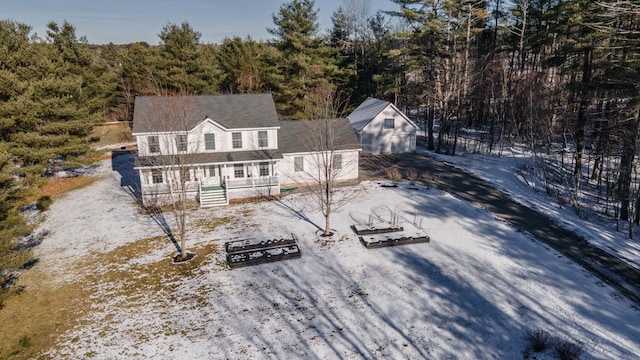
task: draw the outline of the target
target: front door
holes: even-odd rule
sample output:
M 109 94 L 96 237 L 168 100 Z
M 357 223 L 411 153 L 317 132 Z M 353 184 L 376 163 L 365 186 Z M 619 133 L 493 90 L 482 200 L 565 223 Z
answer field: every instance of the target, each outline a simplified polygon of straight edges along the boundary
M 204 186 L 220 186 L 221 183 L 220 178 L 220 169 L 219 165 L 210 165 L 205 168 L 205 177 L 204 182 L 205 182 Z

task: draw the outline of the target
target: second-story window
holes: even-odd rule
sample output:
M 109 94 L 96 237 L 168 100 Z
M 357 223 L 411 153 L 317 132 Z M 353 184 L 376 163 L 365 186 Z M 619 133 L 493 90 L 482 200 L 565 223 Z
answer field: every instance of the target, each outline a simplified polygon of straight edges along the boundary
M 234 132 L 233 134 L 232 132 L 232 147 L 235 149 L 240 149 L 243 147 L 242 140 L 242 133 L 238 132 Z
M 187 151 L 187 135 L 183 134 L 180 134 L 175 137 L 177 151 L 182 152 Z
M 204 135 L 205 141 L 205 150 L 215 150 L 215 134 L 206 134 Z
M 388 119 L 384 119 L 384 129 L 393 129 L 395 124 L 394 123 L 394 119 L 392 118 L 386 118 Z
M 262 148 L 263 147 L 268 147 L 268 136 L 267 131 L 258 131 L 258 146 Z
M 160 151 L 159 146 L 159 140 L 158 136 L 149 136 L 148 139 L 148 149 L 149 153 L 157 153 Z

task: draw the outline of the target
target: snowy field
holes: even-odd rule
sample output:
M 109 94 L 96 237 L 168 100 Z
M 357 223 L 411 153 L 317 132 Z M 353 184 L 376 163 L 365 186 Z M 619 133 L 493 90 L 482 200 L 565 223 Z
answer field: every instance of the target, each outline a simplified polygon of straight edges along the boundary
M 500 157 L 483 154 L 467 154 L 456 156 L 439 155 L 434 153 L 429 153 L 429 155 L 472 173 L 478 176 L 494 186 L 510 195 L 513 199 L 554 219 L 562 226 L 579 234 L 596 246 L 640 269 L 640 234 L 636 234 L 636 239 L 628 239 L 628 223 L 621 221 L 620 230 L 616 231 L 615 220 L 599 216 L 593 212 L 585 211 L 581 219 L 569 204 L 562 204 L 546 195 L 543 185 L 536 179 L 531 177 L 526 178 L 519 169 L 527 165 L 531 165 L 532 160 L 529 153 L 512 150 L 506 150 L 504 154 Z
M 98 174 L 104 178 L 85 189 L 77 190 L 54 202 L 41 228 L 53 231 L 37 249 L 40 262 L 37 266 L 52 270 L 63 281 L 83 281 L 92 294 L 92 308 L 73 329 L 59 337 L 56 347 L 46 355 L 55 358 L 129 359 L 134 358 L 179 359 L 267 358 L 272 359 L 303 358 L 522 359 L 526 345 L 523 337 L 527 330 L 539 329 L 583 347 L 583 359 L 628 359 L 640 357 L 640 312 L 606 285 L 565 258 L 468 203 L 436 190 L 381 187 L 370 181 L 350 189 L 358 191 L 357 199 L 333 214 L 332 226 L 338 232 L 332 241 L 320 240 L 316 235 L 324 220 L 306 194 L 290 194 L 278 201 L 195 210 L 190 215 L 189 247 L 199 253 L 200 266 L 190 271 L 179 271 L 184 265 L 169 265 L 175 249 L 167 238 L 156 239 L 164 233 L 153 220 L 139 212 L 129 195 L 121 189 L 121 174 L 111 170 L 111 162 L 104 162 Z M 248 238 L 279 238 L 294 232 L 303 255 L 298 259 L 231 270 L 225 267 L 223 246 L 225 241 Z M 369 250 L 360 245 L 349 226 L 367 222 L 372 211 L 383 218 L 395 210 L 405 223 L 419 222 L 432 241 L 427 243 Z M 112 264 L 104 261 L 106 253 L 122 252 Z M 536 357 L 543 360 L 556 358 L 549 352 Z M 227 222 L 218 226 L 208 225 L 226 217 Z M 127 156 L 119 156 L 116 161 L 131 161 Z

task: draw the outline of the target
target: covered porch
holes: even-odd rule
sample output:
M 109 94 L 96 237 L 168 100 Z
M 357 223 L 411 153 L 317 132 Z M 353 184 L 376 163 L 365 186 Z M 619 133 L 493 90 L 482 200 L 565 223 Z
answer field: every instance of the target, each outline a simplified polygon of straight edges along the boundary
M 248 159 L 247 153 L 229 153 L 224 158 L 228 161 L 220 161 L 224 157 L 219 152 L 215 157 L 199 155 L 191 164 L 164 166 L 137 166 L 140 174 L 143 201 L 154 198 L 155 199 L 174 192 L 180 188 L 181 178 L 183 176 L 188 198 L 198 201 L 201 207 L 224 205 L 228 204 L 230 199 L 266 196 L 280 194 L 280 183 L 278 167 L 279 159 L 272 156 L 256 156 L 252 159 Z
M 224 190 L 227 201 L 227 204 L 229 199 L 265 196 L 278 194 L 280 190 L 280 183 L 278 174 L 277 161 L 258 161 L 234 163 L 208 164 L 196 166 L 193 170 L 200 185 L 200 193 Z

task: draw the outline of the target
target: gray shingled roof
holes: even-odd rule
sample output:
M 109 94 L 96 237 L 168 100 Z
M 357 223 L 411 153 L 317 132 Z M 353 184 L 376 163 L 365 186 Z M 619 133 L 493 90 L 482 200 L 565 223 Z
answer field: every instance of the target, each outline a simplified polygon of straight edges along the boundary
M 301 120 L 281 121 L 278 136 L 278 145 L 281 153 L 296 153 L 323 150 L 324 145 L 319 142 L 324 138 L 322 134 L 325 130 L 325 123 L 331 126 L 333 137 L 333 149 L 328 150 L 360 150 L 361 146 L 352 127 L 346 118 L 339 119 L 309 120 Z M 321 132 L 318 136 L 317 132 Z
M 278 150 L 254 150 L 252 151 L 218 152 L 186 154 L 183 161 L 196 165 L 234 162 L 263 161 L 277 159 L 282 159 L 282 153 Z M 159 155 L 157 156 L 148 156 L 136 158 L 134 167 L 157 167 L 180 163 L 179 159 L 175 158 L 175 155 Z
M 136 97 L 135 102 L 133 125 L 133 133 L 167 132 L 172 131 L 187 131 L 192 129 L 207 117 L 228 129 L 275 127 L 279 126 L 279 120 L 271 94 L 234 94 L 232 95 L 164 96 L 146 96 Z M 181 115 L 186 111 L 186 115 Z
M 347 117 L 352 126 L 356 131 L 360 131 L 382 111 L 390 104 L 390 102 L 370 97 L 369 97 L 361 104 Z

